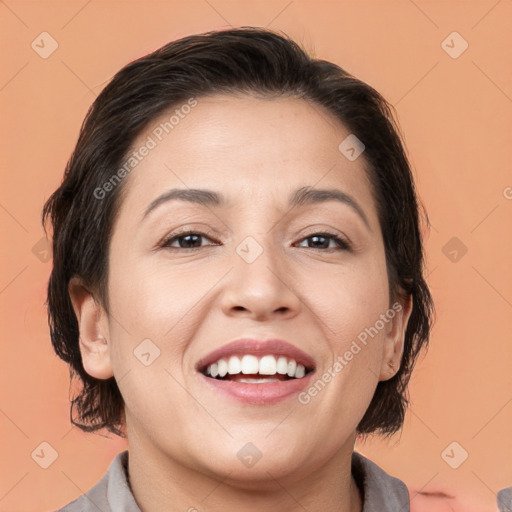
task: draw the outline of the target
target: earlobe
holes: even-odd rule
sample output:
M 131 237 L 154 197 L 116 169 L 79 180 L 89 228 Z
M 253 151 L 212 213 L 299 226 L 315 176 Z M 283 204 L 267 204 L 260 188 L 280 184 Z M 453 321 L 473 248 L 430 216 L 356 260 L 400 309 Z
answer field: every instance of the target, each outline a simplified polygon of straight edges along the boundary
M 412 310 L 413 304 L 412 295 L 408 295 L 407 299 L 395 302 L 386 315 L 389 319 L 391 316 L 384 340 L 383 355 L 379 380 L 382 381 L 390 379 L 399 371 L 404 349 L 405 333 Z
M 104 309 L 97 303 L 92 294 L 84 285 L 80 278 L 74 277 L 69 282 L 68 290 L 77 320 L 79 329 L 79 346 L 82 359 L 82 363 L 86 372 L 93 377 L 100 379 L 107 379 L 113 376 L 113 373 L 110 356 L 110 348 L 108 342 L 109 335 L 107 318 Z

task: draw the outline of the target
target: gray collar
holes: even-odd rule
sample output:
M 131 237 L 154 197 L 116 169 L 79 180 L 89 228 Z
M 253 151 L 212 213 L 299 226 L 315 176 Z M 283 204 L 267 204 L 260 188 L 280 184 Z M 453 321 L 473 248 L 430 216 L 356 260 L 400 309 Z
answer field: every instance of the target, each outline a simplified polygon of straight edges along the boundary
M 141 512 L 135 501 L 128 482 L 128 451 L 123 451 L 114 458 L 107 471 L 96 485 L 89 491 L 57 512 Z M 389 475 L 374 463 L 359 453 L 354 452 L 352 458 L 352 472 L 364 498 L 363 512 L 409 512 L 409 495 L 405 484 L 400 480 Z
M 363 509 L 362 512 L 409 512 L 409 494 L 406 485 L 400 480 L 388 474 L 376 464 L 367 458 L 357 452 L 353 452 L 352 461 L 352 473 L 364 497 Z

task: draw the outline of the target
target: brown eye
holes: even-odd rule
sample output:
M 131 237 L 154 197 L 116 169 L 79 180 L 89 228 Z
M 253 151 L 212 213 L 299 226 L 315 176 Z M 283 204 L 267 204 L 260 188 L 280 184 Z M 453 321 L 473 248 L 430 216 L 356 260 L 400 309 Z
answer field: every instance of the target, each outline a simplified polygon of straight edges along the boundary
M 205 233 L 193 231 L 184 232 L 172 235 L 168 238 L 162 243 L 162 247 L 174 249 L 196 249 L 201 247 L 201 239 L 204 238 L 211 240 Z M 178 246 L 174 245 L 177 241 Z
M 333 233 L 324 232 L 322 233 L 315 233 L 303 239 L 303 241 L 311 241 L 311 243 L 308 242 L 307 248 L 320 249 L 329 249 L 350 250 L 351 246 L 348 242 L 337 235 Z

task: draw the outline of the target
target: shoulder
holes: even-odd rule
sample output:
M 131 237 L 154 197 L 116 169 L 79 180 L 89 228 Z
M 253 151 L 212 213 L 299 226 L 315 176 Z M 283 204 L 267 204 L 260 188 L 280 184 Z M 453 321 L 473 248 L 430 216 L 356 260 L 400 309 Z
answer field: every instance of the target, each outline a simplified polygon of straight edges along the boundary
M 89 512 L 101 510 L 103 512 L 110 512 L 111 510 L 108 503 L 107 492 L 107 482 L 105 476 L 92 488 L 86 493 L 81 495 L 76 499 L 54 512 Z
M 360 487 L 364 496 L 363 512 L 409 512 L 409 494 L 406 485 L 399 479 L 390 475 L 372 461 L 355 451 L 352 457 L 352 472 L 356 481 Z
M 114 458 L 106 472 L 94 487 L 73 501 L 54 512 L 98 512 L 98 510 L 105 512 L 123 511 L 130 512 L 141 512 L 136 503 L 128 483 L 127 472 L 128 451 L 123 451 Z

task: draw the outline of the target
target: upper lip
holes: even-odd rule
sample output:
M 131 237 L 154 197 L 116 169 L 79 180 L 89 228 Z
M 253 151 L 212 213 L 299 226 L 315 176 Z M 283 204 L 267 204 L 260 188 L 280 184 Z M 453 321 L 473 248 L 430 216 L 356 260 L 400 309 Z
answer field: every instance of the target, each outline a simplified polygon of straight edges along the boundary
M 275 339 L 261 340 L 246 338 L 242 338 L 233 341 L 211 352 L 200 359 L 196 365 L 196 369 L 202 372 L 210 365 L 222 358 L 228 359 L 230 356 L 239 354 L 262 355 L 269 355 L 282 356 L 293 359 L 299 364 L 301 364 L 308 370 L 312 370 L 315 365 L 314 359 L 305 352 L 290 343 L 280 339 Z

